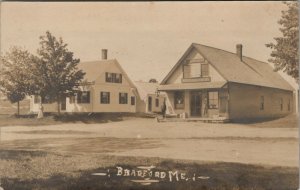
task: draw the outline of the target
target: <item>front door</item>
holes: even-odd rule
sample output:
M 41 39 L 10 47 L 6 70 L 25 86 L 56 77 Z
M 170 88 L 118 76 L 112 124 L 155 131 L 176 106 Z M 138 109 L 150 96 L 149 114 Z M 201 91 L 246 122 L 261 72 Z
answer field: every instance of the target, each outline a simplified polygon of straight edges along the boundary
M 63 96 L 61 99 L 61 110 L 64 111 L 66 110 L 66 96 Z
M 152 97 L 149 96 L 148 99 L 148 111 L 151 112 L 152 112 Z
M 190 99 L 191 97 L 190 106 L 191 112 L 191 116 L 200 117 L 201 117 L 201 103 L 202 105 L 201 98 L 201 92 L 191 92 L 191 96 Z

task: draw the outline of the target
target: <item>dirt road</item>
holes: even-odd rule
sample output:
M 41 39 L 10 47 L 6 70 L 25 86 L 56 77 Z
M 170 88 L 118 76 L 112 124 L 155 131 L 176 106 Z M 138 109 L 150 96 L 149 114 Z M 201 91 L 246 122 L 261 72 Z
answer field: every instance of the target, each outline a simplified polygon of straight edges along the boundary
M 154 157 L 208 161 L 216 161 L 283 166 L 298 167 L 298 129 L 294 127 L 288 127 L 288 123 L 283 127 L 264 127 L 242 124 L 211 124 L 195 122 L 183 123 L 184 122 L 172 123 L 158 123 L 153 119 L 131 118 L 123 121 L 98 124 L 68 124 L 48 126 L 43 126 L 27 127 L 23 126 L 7 127 L 1 127 L 1 148 L 4 149 L 40 150 L 70 152 L 78 153 L 83 152 L 129 156 L 137 156 Z

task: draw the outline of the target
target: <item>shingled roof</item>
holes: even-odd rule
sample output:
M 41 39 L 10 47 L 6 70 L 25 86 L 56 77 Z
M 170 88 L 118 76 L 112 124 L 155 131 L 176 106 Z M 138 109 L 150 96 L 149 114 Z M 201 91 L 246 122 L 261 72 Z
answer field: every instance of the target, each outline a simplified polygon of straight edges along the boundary
M 166 82 L 171 75 L 171 74 L 182 62 L 182 61 L 193 48 L 204 57 L 220 74 L 226 81 L 246 84 L 262 86 L 287 90 L 294 90 L 292 86 L 276 72 L 274 72 L 272 67 L 267 63 L 243 56 L 241 61 L 237 54 L 216 48 L 211 47 L 204 45 L 193 43 L 190 47 L 162 82 L 161 84 L 166 84 Z
M 108 68 L 114 65 L 117 66 L 122 73 L 123 77 L 127 78 L 126 79 L 132 87 L 136 87 L 135 86 L 124 70 L 116 59 L 112 59 L 108 60 L 103 60 L 84 62 L 80 62 L 78 65 L 78 69 L 84 70 L 82 71 L 86 73 L 84 77 L 84 79 L 88 82 L 95 82 L 98 77 L 105 74 L 108 70 Z
M 81 62 L 78 64 L 78 68 L 82 70 L 86 73 L 84 77 L 84 80 L 87 80 L 88 82 L 92 82 L 96 80 L 101 74 L 105 73 L 108 67 L 111 67 L 109 66 L 116 63 L 113 63 L 117 60 L 99 60 L 99 61 Z

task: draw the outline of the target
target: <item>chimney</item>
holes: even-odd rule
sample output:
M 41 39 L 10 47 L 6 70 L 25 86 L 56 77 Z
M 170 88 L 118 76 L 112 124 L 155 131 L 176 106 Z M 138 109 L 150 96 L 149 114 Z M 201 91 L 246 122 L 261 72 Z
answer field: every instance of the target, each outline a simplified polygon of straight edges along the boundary
M 107 60 L 107 51 L 109 50 L 105 49 L 102 49 L 102 60 Z
M 236 52 L 237 56 L 241 59 L 239 60 L 242 61 L 242 55 L 243 57 L 242 52 L 242 44 L 237 44 L 236 47 Z

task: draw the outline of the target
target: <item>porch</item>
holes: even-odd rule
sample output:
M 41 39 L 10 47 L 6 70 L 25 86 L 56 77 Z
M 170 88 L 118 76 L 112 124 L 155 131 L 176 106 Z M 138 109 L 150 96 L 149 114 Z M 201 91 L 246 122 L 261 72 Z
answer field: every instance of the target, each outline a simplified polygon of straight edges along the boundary
M 189 84 L 189 86 L 182 84 L 172 84 L 172 88 L 168 85 L 162 86 L 159 90 L 166 92 L 167 96 L 167 107 L 169 111 L 168 115 L 173 117 L 166 118 L 165 121 L 190 121 L 213 122 L 227 122 L 229 117 L 229 95 L 228 86 L 223 83 L 213 83 L 202 85 L 198 83 L 194 84 Z

